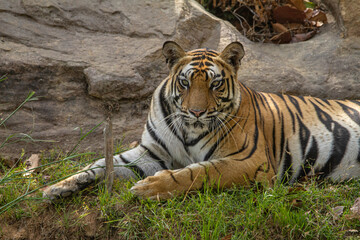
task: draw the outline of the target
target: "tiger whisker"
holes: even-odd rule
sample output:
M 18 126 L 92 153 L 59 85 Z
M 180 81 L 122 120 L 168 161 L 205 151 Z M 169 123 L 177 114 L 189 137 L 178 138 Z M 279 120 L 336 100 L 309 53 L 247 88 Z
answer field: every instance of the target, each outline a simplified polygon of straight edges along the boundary
M 233 139 L 236 146 L 236 148 L 238 148 L 236 139 L 235 138 L 230 128 L 226 126 L 226 125 L 219 117 L 218 119 L 222 124 L 226 129 L 232 137 L 232 139 Z

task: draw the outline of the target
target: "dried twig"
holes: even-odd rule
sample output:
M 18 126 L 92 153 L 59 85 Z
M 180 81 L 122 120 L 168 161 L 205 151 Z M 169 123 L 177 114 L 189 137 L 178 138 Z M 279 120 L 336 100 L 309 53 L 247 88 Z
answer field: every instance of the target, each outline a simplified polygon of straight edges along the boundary
M 105 127 L 104 129 L 105 149 L 105 163 L 106 161 L 105 178 L 106 188 L 109 194 L 110 192 L 111 194 L 114 178 L 114 173 L 113 152 L 113 143 L 112 126 L 112 122 L 111 117 L 108 117 L 106 121 Z

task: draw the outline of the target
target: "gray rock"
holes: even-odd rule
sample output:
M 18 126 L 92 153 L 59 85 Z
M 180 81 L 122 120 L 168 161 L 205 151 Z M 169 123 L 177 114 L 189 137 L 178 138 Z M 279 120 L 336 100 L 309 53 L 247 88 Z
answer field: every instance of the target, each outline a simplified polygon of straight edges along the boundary
M 332 22 L 310 41 L 286 45 L 278 45 L 254 43 L 245 38 L 230 24 L 215 17 L 205 11 L 197 2 L 189 0 L 179 1 L 160 1 L 156 0 L 140 1 L 125 0 L 91 1 L 48 0 L 41 1 L 31 0 L 0 1 L 0 76 L 8 73 L 8 79 L 0 84 L 0 118 L 7 116 L 24 100 L 30 91 L 35 91 L 39 100 L 29 102 L 6 123 L 6 128 L 0 127 L 0 143 L 9 135 L 15 133 L 30 133 L 34 139 L 52 140 L 56 143 L 41 142 L 33 143 L 22 142 L 1 148 L 0 156 L 19 156 L 23 147 L 28 154 L 58 146 L 64 150 L 72 149 L 80 138 L 80 134 L 89 130 L 105 118 L 106 108 L 114 109 L 113 121 L 115 140 L 119 141 L 125 136 L 127 141 L 139 140 L 147 114 L 150 96 L 155 88 L 167 75 L 168 71 L 161 53 L 162 43 L 167 40 L 174 40 L 188 50 L 200 47 L 206 47 L 221 50 L 232 41 L 239 41 L 244 44 L 246 53 L 239 75 L 239 80 L 258 91 L 278 92 L 336 98 L 360 98 L 359 86 L 360 82 L 360 45 L 359 36 L 355 31 L 358 27 L 357 15 L 353 13 L 342 17 L 343 9 L 352 9 L 349 5 L 344 6 L 344 2 L 355 4 L 356 0 L 324 0 L 338 15 L 338 24 Z M 102 126 L 91 133 L 80 146 L 82 151 L 102 151 L 103 143 L 102 131 Z M 350 37 L 346 39 L 342 38 L 341 34 L 344 28 Z

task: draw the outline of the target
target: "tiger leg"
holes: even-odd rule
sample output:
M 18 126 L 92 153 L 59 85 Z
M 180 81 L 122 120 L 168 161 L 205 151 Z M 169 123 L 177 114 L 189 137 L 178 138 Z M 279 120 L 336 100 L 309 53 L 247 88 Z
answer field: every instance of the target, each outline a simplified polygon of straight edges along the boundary
M 186 193 L 187 191 L 201 189 L 206 184 L 211 187 L 228 188 L 235 184 L 245 186 L 249 186 L 250 182 L 257 181 L 271 183 L 275 174 L 271 167 L 264 163 L 259 163 L 250 160 L 246 161 L 238 161 L 230 159 L 223 159 L 219 160 L 214 160 L 193 164 L 181 169 L 175 170 L 166 170 L 158 172 L 153 176 L 147 178 L 136 183 L 131 189 L 132 192 L 140 197 L 153 199 L 155 200 L 166 199 Z
M 141 145 L 137 147 L 119 155 L 114 156 L 113 160 L 114 164 L 114 177 L 122 179 L 140 179 L 154 175 L 156 171 L 162 170 L 167 168 L 166 165 L 151 157 Z M 43 196 L 51 200 L 61 197 L 66 197 L 82 189 L 98 180 L 103 180 L 105 173 L 105 159 L 101 159 L 86 167 L 78 173 L 66 179 L 48 187 L 43 190 Z

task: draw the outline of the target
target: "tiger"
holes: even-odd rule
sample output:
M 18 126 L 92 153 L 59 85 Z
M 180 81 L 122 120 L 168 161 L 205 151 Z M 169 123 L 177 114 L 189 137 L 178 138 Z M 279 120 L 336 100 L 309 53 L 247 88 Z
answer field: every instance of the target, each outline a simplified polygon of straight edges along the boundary
M 321 179 L 328 179 L 339 181 L 360 177 L 360 100 L 329 100 L 308 96 L 296 96 L 272 93 L 256 92 L 239 81 L 237 74 L 241 61 L 245 54 L 243 45 L 239 42 L 232 42 L 220 52 L 206 48 L 185 52 L 176 42 L 168 41 L 163 44 L 162 51 L 169 69 L 169 74 L 154 91 L 140 144 L 136 147 L 113 157 L 115 178 L 124 179 L 135 179 L 136 183 L 129 189 L 132 193 L 141 198 L 157 200 L 167 199 L 186 194 L 190 191 L 200 190 L 206 186 L 224 188 L 235 186 L 250 186 L 255 183 L 262 183 L 271 186 L 276 182 L 294 184 L 300 179 L 316 176 Z M 104 179 L 105 169 L 105 159 L 100 159 L 86 167 L 77 174 L 44 189 L 44 197 L 52 200 L 70 195 L 84 188 L 97 180 Z

